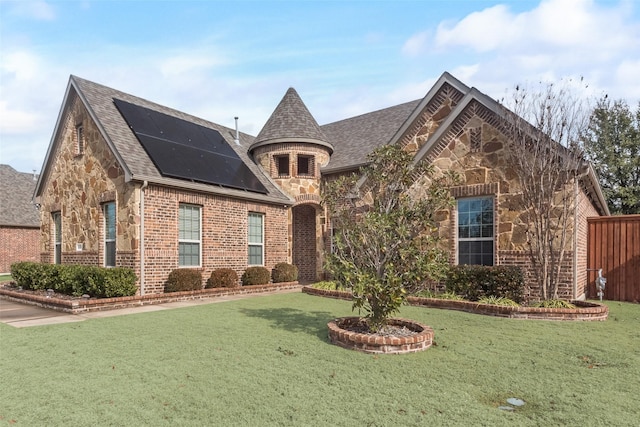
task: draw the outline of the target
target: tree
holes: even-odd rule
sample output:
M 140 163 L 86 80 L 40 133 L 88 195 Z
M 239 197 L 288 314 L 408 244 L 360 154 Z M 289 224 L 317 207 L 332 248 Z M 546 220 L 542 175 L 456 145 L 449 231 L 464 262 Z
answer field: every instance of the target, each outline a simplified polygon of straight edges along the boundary
M 559 85 L 542 83 L 537 87 L 517 86 L 508 100 L 504 104 L 503 110 L 506 160 L 518 177 L 521 194 L 521 218 L 527 228 L 527 249 L 532 266 L 533 275 L 540 287 L 540 298 L 545 299 L 557 299 L 563 264 L 572 240 L 573 216 L 575 212 L 577 188 L 580 178 L 588 172 L 579 138 L 587 128 L 589 116 L 587 102 L 580 98 L 575 82 L 567 81 Z
M 327 258 L 326 269 L 353 290 L 353 309 L 364 310 L 370 330 L 377 331 L 384 326 L 391 315 L 399 310 L 409 293 L 417 291 L 440 277 L 447 265 L 447 255 L 437 247 L 436 224 L 436 213 L 452 204 L 447 185 L 453 181 L 450 175 L 437 178 L 433 176 L 433 169 L 424 162 L 413 164 L 413 156 L 396 145 L 386 145 L 374 151 L 369 157 L 370 163 L 357 174 L 342 177 L 324 184 L 323 199 L 334 228 L 333 253 Z
M 590 124 L 584 136 L 584 142 L 587 155 L 598 175 L 611 212 L 615 214 L 640 214 L 640 103 L 634 116 L 627 104 L 622 99 L 612 102 L 605 96 L 599 100 L 591 115 Z

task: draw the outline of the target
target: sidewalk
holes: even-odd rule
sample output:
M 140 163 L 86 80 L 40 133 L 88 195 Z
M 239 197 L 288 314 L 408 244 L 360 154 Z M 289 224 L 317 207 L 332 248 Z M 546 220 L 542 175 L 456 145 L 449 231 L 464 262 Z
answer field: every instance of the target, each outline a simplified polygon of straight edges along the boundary
M 20 303 L 0 298 L 0 322 L 18 328 L 34 326 L 58 324 L 84 321 L 88 319 L 103 318 L 131 314 L 150 312 L 209 304 L 276 294 L 301 292 L 301 289 L 286 289 L 266 294 L 250 294 L 234 295 L 206 298 L 146 305 L 108 310 L 96 311 L 77 314 L 71 314 L 27 304 Z

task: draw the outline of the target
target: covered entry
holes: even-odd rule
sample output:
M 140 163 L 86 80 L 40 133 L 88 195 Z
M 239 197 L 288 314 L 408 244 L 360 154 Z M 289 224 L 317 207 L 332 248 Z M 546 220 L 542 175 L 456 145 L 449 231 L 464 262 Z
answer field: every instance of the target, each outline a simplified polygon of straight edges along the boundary
M 316 281 L 317 259 L 316 240 L 317 242 L 316 227 L 317 210 L 315 204 L 302 204 L 292 207 L 292 222 L 293 252 L 292 256 L 293 264 L 297 266 L 299 271 L 299 283 L 308 283 Z

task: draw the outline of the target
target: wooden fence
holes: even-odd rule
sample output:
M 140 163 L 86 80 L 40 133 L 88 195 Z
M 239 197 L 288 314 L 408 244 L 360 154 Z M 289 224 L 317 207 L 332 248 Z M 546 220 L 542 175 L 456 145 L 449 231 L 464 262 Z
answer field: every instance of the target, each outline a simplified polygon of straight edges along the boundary
M 603 299 L 621 301 L 640 302 L 640 215 L 626 215 L 592 218 L 588 218 L 588 246 L 587 250 L 588 268 L 588 281 L 587 298 L 597 299 L 595 283 L 597 276 L 597 269 L 602 268 L 604 276 L 607 280 Z

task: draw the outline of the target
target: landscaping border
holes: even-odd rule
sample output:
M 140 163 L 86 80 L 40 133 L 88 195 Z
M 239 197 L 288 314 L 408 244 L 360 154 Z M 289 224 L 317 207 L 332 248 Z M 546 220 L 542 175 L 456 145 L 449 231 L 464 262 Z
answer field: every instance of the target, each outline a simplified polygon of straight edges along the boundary
M 603 321 L 607 319 L 609 310 L 606 305 L 593 302 L 581 301 L 570 301 L 578 307 L 573 309 L 569 308 L 516 307 L 485 304 L 470 301 L 452 300 L 418 297 L 407 297 L 408 305 L 455 310 L 478 314 L 509 318 L 522 319 L 578 321 Z M 309 287 L 303 287 L 302 292 L 307 294 L 348 300 L 352 299 L 352 293 L 348 291 L 326 290 Z
M 296 281 L 262 285 L 241 286 L 233 288 L 213 288 L 194 291 L 187 291 L 139 296 L 118 297 L 112 298 L 74 298 L 70 299 L 58 298 L 54 296 L 38 295 L 4 287 L 0 287 L 0 297 L 10 300 L 73 314 L 140 306 L 173 302 L 212 298 L 238 295 L 265 294 L 286 290 L 299 288 L 303 287 Z

